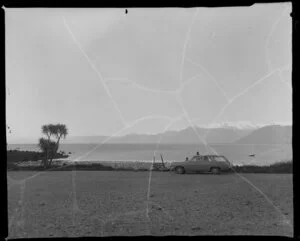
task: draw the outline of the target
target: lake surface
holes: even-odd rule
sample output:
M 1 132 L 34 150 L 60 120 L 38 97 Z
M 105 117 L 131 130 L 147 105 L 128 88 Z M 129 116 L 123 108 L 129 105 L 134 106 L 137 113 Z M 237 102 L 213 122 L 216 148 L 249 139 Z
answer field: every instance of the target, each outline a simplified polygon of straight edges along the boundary
M 197 151 L 201 154 L 218 154 L 226 156 L 229 160 L 235 164 L 259 164 L 257 165 L 269 164 L 280 161 L 291 160 L 292 158 L 292 144 L 268 145 L 247 145 L 225 144 L 213 144 L 209 146 L 194 144 L 162 144 L 158 146 L 155 144 L 110 144 L 61 144 L 59 149 L 67 153 L 72 152 L 67 160 L 88 161 L 152 161 L 154 155 L 155 158 L 160 160 L 160 154 L 162 154 L 165 161 L 181 161 L 188 157 L 195 155 Z M 40 151 L 36 144 L 8 144 L 8 150 L 15 149 L 33 151 Z M 248 156 L 255 153 L 255 157 L 250 157 Z

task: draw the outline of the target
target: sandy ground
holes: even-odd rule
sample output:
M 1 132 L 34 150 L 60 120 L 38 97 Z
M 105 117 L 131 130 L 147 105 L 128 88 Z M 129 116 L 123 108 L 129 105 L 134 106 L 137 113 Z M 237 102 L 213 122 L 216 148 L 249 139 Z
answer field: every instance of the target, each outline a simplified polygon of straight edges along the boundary
M 150 186 L 149 201 L 147 197 L 149 186 L 149 172 L 101 171 L 55 171 L 36 174 L 32 172 L 8 172 L 8 192 L 9 238 L 42 237 L 54 237 L 136 235 L 270 235 L 293 236 L 292 174 L 243 174 L 242 176 L 253 183 L 265 196 L 236 174 L 211 175 L 207 174 L 193 174 L 179 175 L 167 172 L 152 172 Z M 34 175 L 38 175 L 23 182 L 23 180 Z

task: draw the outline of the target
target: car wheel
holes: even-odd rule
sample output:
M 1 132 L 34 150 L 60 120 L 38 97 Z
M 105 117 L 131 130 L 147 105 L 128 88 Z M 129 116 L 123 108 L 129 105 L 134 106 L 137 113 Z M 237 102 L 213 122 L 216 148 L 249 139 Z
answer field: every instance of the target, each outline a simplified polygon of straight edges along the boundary
M 215 175 L 220 174 L 220 169 L 218 168 L 212 168 L 211 171 L 214 175 L 215 173 Z
M 185 169 L 182 167 L 176 167 L 175 171 L 176 171 L 177 174 L 184 174 L 185 173 Z

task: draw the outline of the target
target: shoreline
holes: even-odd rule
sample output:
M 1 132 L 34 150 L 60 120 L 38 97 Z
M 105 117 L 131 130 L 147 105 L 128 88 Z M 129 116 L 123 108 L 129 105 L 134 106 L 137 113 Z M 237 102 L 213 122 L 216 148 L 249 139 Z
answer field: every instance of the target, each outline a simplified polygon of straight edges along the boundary
M 11 168 L 6 170 L 7 172 L 14 171 L 72 171 L 76 170 L 77 171 L 81 170 L 85 171 L 89 170 L 90 171 L 129 171 L 142 172 L 149 171 L 153 163 L 146 163 L 149 165 L 137 165 L 144 163 L 135 163 L 136 165 L 130 165 L 130 163 L 110 163 L 114 165 L 106 165 L 102 162 L 103 163 L 77 163 L 67 164 L 66 162 L 62 162 L 61 161 L 62 165 L 55 165 L 55 164 L 48 168 L 44 168 L 43 166 L 39 165 L 34 166 L 30 165 L 24 166 L 15 165 Z M 230 171 L 223 173 L 266 173 L 273 174 L 277 173 L 286 174 L 293 174 L 293 164 L 292 160 L 287 162 L 281 162 L 270 165 L 261 166 L 253 165 L 244 165 L 240 166 L 234 165 Z M 166 169 L 162 170 L 152 169 L 152 171 L 161 171 L 170 172 L 168 163 L 164 163 L 166 164 Z

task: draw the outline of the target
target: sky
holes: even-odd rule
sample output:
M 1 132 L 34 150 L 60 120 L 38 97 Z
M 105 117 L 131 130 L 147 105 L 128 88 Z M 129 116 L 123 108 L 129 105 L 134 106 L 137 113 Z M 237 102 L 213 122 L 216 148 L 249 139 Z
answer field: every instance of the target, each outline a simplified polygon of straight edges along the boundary
M 238 126 L 251 126 L 277 123 L 292 124 L 291 62 L 292 61 L 291 42 L 292 38 L 291 3 L 276 3 L 274 4 L 256 4 L 250 7 L 199 8 L 146 8 L 130 8 L 125 15 L 125 9 L 5 9 L 6 61 L 6 121 L 12 133 L 7 132 L 8 142 L 20 138 L 38 138 L 41 134 L 41 126 L 50 123 L 65 123 L 71 136 L 106 135 L 121 135 L 129 133 L 154 133 L 185 128 L 190 125 L 213 126 L 229 123 Z

